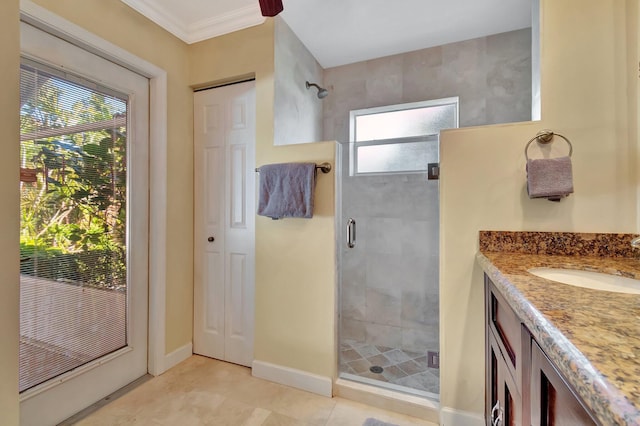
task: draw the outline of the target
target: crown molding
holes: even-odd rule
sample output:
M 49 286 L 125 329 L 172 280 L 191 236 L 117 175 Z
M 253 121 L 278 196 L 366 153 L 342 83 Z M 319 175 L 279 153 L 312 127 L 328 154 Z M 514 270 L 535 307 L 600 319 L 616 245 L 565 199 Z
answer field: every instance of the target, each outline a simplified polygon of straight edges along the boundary
M 185 22 L 177 18 L 166 9 L 157 5 L 153 0 L 120 0 L 124 3 L 188 44 L 193 43 L 261 24 L 266 20 L 261 14 L 258 2 L 253 5 L 243 7 L 224 14 L 192 22 Z
M 257 0 L 254 5 L 245 6 L 227 13 L 198 21 L 193 23 L 188 26 L 189 43 L 193 43 L 214 37 L 262 24 L 267 19 L 261 15 L 261 11 Z
M 159 7 L 151 0 L 120 0 L 124 3 L 160 26 L 182 40 L 188 43 L 188 33 L 186 25 L 182 21 L 177 19 L 169 13 L 166 9 Z

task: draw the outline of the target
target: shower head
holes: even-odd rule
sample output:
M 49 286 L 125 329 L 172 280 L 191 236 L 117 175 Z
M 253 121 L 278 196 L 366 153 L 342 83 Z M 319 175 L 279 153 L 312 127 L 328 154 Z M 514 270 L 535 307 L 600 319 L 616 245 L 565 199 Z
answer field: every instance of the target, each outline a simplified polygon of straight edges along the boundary
M 316 87 L 318 91 L 317 96 L 320 100 L 321 99 L 325 98 L 328 94 L 329 93 L 327 89 L 325 89 L 314 83 L 309 83 L 311 82 L 306 81 L 306 88 L 308 89 L 312 86 Z

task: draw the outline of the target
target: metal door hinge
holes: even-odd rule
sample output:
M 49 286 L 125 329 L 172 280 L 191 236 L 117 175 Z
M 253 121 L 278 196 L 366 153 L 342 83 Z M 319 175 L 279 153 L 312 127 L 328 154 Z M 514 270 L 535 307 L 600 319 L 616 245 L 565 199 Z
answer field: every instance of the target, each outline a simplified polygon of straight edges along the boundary
M 428 180 L 437 180 L 439 179 L 440 171 L 439 163 L 429 163 L 428 166 Z
M 439 369 L 439 352 L 433 351 L 428 351 L 427 354 L 427 363 L 429 368 L 432 368 Z

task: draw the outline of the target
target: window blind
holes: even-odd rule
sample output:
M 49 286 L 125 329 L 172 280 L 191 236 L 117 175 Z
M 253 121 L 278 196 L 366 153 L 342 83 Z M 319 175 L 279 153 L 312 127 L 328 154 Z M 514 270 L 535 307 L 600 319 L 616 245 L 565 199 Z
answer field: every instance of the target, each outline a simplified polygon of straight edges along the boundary
M 20 194 L 21 198 L 20 255 L 20 325 L 19 388 L 21 392 L 126 346 L 127 342 L 127 230 L 126 205 L 127 183 L 127 97 L 87 80 L 25 59 L 21 66 L 20 93 Z

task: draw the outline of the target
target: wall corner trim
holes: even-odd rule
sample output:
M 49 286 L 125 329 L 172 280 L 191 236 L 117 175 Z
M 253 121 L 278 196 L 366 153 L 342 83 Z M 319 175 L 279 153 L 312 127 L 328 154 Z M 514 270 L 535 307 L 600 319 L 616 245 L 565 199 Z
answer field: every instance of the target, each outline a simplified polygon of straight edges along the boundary
M 443 407 L 440 412 L 440 426 L 481 426 L 485 425 L 485 420 L 483 415 L 476 413 L 458 410 L 448 407 Z
M 252 364 L 252 376 L 303 390 L 327 397 L 332 397 L 332 387 L 333 383 L 331 378 L 284 366 L 269 363 L 262 361 L 254 360 Z
M 164 371 L 166 371 L 170 369 L 193 355 L 193 347 L 192 342 L 190 342 L 165 355 L 163 363 Z

